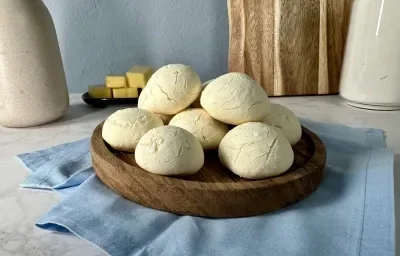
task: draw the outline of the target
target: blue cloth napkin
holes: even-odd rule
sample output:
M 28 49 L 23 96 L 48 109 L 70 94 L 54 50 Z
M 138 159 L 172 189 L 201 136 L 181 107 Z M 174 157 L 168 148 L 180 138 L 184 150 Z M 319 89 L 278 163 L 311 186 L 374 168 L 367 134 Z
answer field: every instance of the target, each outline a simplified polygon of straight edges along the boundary
M 327 147 L 328 157 L 323 182 L 313 194 L 304 200 L 288 207 L 268 214 L 246 218 L 216 219 L 177 215 L 147 208 L 124 199 L 102 184 L 93 171 L 91 164 L 88 139 L 62 145 L 39 151 L 18 156 L 31 172 L 30 176 L 21 183 L 21 187 L 51 189 L 64 195 L 64 199 L 37 221 L 36 225 L 44 229 L 62 232 L 70 232 L 98 246 L 111 255 L 119 256 L 134 255 L 273 255 L 320 255 L 379 256 L 394 255 L 394 227 L 393 152 L 385 147 L 385 139 L 382 131 L 373 129 L 358 129 L 335 125 L 330 125 L 303 120 L 304 125 L 319 135 Z

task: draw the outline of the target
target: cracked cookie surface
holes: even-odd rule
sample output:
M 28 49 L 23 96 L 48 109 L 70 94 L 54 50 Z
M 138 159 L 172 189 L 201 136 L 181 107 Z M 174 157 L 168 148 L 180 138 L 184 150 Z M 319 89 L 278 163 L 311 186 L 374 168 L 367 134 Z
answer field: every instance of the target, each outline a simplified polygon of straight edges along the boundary
M 140 139 L 135 151 L 135 159 L 137 164 L 142 168 L 152 173 L 162 175 L 189 175 L 195 173 L 200 170 L 204 163 L 204 153 L 200 142 L 189 132 L 181 128 L 173 126 L 163 126 L 152 129 L 148 132 Z
M 108 117 L 104 123 L 102 130 L 102 136 L 105 141 L 114 149 L 123 151 L 132 152 L 134 151 L 139 140 L 146 132 L 153 128 L 158 127 L 163 125 L 162 120 L 154 114 L 146 110 L 141 109 L 137 108 L 128 108 L 117 111 Z
M 234 125 L 237 125 L 248 122 L 256 122 L 261 120 L 268 113 L 270 104 L 268 97 L 263 88 L 247 75 L 240 73 L 228 73 L 217 78 L 208 84 L 201 94 L 200 102 L 202 107 L 214 118 L 222 122 Z
M 254 122 L 250 122 L 238 126 L 229 131 L 221 141 L 218 152 L 221 163 L 237 175 L 249 179 L 260 179 L 280 175 L 289 169 L 293 163 L 294 159 L 294 153 L 288 141 L 280 131 L 273 127 L 262 123 Z
M 204 150 L 217 149 L 222 139 L 226 134 L 229 130 L 228 125 L 212 118 L 203 108 L 199 108 L 185 110 L 179 113 L 172 118 L 169 124 L 170 125 L 182 128 L 188 131 L 194 135 L 198 139 Z
M 153 74 L 149 80 L 146 86 L 141 93 L 138 100 L 138 107 L 160 114 L 171 115 L 175 114 L 187 108 L 190 104 L 194 102 L 201 92 L 201 82 L 197 73 L 189 66 L 178 64 L 170 64 L 162 67 Z
M 302 134 L 302 130 L 300 122 L 296 115 L 292 111 L 286 107 L 278 104 L 272 104 L 271 102 L 270 110 L 268 114 L 264 118 L 262 122 L 269 125 L 279 128 L 284 135 L 288 140 L 291 145 L 295 145 L 301 138 Z

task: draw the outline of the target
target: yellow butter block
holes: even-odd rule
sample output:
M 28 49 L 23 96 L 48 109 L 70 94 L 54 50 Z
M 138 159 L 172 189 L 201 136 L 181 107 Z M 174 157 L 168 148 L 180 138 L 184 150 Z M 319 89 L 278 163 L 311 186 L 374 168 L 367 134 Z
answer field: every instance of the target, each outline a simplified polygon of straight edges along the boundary
M 111 88 L 107 88 L 103 85 L 95 85 L 93 86 L 89 86 L 88 89 L 88 93 L 90 97 L 95 98 L 112 98 L 112 90 Z
M 115 88 L 117 89 L 112 89 L 113 91 L 113 97 L 116 98 L 137 98 L 138 96 L 138 88 Z
M 147 66 L 134 66 L 126 72 L 127 81 L 129 87 L 144 88 L 147 83 L 153 72 L 152 68 Z
M 111 88 L 122 88 L 127 87 L 127 83 L 126 78 L 125 76 L 106 76 L 105 83 L 106 81 L 106 87 Z

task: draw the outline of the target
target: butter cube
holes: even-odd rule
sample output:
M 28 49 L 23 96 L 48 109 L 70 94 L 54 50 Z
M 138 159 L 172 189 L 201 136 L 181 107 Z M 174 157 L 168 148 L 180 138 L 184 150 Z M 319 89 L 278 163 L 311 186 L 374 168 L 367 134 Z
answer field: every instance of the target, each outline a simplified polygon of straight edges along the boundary
M 88 93 L 90 97 L 95 98 L 112 98 L 112 90 L 111 88 L 107 88 L 103 85 L 94 85 L 88 87 Z
M 116 98 L 138 98 L 138 88 L 115 88 L 117 89 L 112 89 L 113 91 L 113 97 Z
M 151 67 L 145 66 L 134 66 L 126 72 L 126 75 L 129 87 L 144 88 L 152 74 L 153 74 Z
M 127 87 L 126 77 L 124 76 L 106 76 L 105 83 L 106 81 L 106 87 L 111 88 L 122 88 Z

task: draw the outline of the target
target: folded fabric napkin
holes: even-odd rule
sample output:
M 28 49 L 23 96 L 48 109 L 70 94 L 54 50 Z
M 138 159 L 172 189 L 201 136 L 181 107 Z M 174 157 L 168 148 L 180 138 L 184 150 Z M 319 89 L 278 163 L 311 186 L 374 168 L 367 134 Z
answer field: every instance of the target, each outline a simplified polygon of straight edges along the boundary
M 36 225 L 44 229 L 62 232 L 72 232 L 78 236 L 98 246 L 111 255 L 119 256 L 134 255 L 283 255 L 356 255 L 377 256 L 394 255 L 394 227 L 393 152 L 386 148 L 383 131 L 373 129 L 358 129 L 341 126 L 322 124 L 302 119 L 302 124 L 317 133 L 326 145 L 328 153 L 324 179 L 319 188 L 307 198 L 286 208 L 264 215 L 244 218 L 216 219 L 177 215 L 147 208 L 124 199 L 112 191 L 101 182 L 94 173 L 91 164 L 88 139 L 62 145 L 39 151 L 18 156 L 31 172 L 30 176 L 21 184 L 22 187 L 52 189 L 65 195 L 62 201 L 37 221 Z

